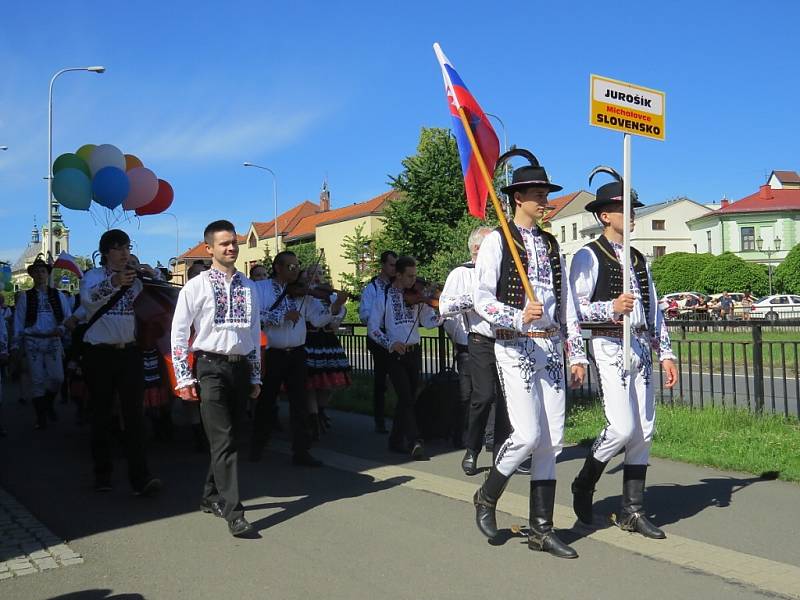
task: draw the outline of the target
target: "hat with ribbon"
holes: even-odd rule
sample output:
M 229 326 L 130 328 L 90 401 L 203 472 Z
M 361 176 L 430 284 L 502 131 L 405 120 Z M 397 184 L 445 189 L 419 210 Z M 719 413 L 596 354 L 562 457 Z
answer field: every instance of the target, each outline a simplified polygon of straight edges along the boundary
M 48 270 L 48 274 L 52 272 L 53 267 L 49 263 L 44 260 L 43 254 L 38 254 L 33 263 L 28 266 L 26 270 L 29 276 L 33 277 L 33 270 L 39 267 L 44 267 Z

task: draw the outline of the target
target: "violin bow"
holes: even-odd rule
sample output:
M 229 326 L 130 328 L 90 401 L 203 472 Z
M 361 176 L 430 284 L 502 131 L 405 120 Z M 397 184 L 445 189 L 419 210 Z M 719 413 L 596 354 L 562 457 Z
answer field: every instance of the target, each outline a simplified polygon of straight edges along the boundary
M 317 257 L 314 263 L 310 269 L 316 270 L 319 265 L 324 254 L 324 248 L 321 248 Z M 308 294 L 304 295 L 298 308 L 298 312 L 302 313 L 302 309 L 304 305 L 306 298 Z M 293 327 L 296 326 L 296 322 L 293 323 Z

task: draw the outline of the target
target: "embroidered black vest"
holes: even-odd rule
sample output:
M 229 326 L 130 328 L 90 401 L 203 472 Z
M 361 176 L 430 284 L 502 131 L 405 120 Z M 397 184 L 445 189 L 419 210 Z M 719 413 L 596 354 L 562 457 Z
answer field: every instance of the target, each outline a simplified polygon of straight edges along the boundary
M 601 236 L 586 245 L 596 256 L 598 263 L 598 276 L 591 302 L 612 301 L 623 293 L 623 282 L 622 267 L 612 246 L 605 236 Z M 634 271 L 641 295 L 641 300 L 649 328 L 652 332 L 652 325 L 650 321 L 650 289 L 645 257 L 639 251 L 631 246 L 631 265 Z
M 38 310 L 38 294 L 37 289 L 33 288 L 26 291 L 26 305 L 25 328 L 31 327 L 36 323 Z M 54 315 L 57 324 L 60 324 L 64 319 L 64 315 L 58 292 L 55 288 L 49 287 L 47 289 L 48 300 Z
M 500 302 L 519 309 L 523 309 L 526 303 L 525 291 L 507 242 L 500 228 L 498 228 L 503 242 L 503 251 L 500 270 L 500 275 L 497 285 L 497 297 Z M 539 233 L 545 241 L 548 249 L 548 258 L 551 268 L 554 294 L 556 299 L 556 320 L 560 322 L 561 318 L 561 304 L 562 274 L 559 247 L 556 238 L 548 232 L 539 228 Z M 513 239 L 518 250 L 524 271 L 528 273 L 528 261 L 527 252 L 521 234 L 514 223 L 510 221 L 509 226 Z

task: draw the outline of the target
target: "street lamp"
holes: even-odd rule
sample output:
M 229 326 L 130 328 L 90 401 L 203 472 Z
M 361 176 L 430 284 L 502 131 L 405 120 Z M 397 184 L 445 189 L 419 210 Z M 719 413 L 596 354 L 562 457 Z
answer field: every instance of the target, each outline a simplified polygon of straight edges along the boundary
M 249 162 L 244 162 L 242 166 L 249 167 L 254 167 L 268 172 L 272 175 L 273 181 L 274 220 L 273 222 L 274 226 L 275 252 L 276 256 L 279 252 L 278 233 L 278 210 L 277 187 L 277 179 L 276 175 L 272 169 Z
M 780 251 L 782 239 L 775 237 L 773 241 L 774 248 L 763 249 L 764 239 L 760 237 L 756 240 L 758 251 L 767 254 L 768 260 L 769 295 L 772 295 L 773 291 L 772 284 L 772 265 L 771 256 Z
M 64 73 L 72 71 L 86 71 L 100 74 L 105 72 L 106 68 L 103 66 L 89 66 L 87 67 L 75 67 L 65 68 L 60 70 L 54 74 L 50 81 L 49 89 L 48 108 L 48 193 L 47 209 L 48 221 L 48 255 L 52 259 L 53 246 L 52 223 L 53 208 L 52 193 L 52 181 L 53 177 L 52 168 L 52 136 L 53 114 L 53 89 L 56 79 Z

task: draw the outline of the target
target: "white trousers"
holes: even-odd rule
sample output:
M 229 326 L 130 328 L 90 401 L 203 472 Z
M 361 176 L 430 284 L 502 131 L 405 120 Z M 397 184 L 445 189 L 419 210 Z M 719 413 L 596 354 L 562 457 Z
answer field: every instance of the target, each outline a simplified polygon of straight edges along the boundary
M 33 398 L 38 398 L 49 392 L 54 394 L 59 391 L 64 378 L 63 361 L 63 349 L 59 338 L 40 338 L 26 337 L 24 341 L 25 347 L 25 357 L 28 367 L 30 379 L 30 390 L 28 395 Z
M 554 480 L 556 459 L 562 448 L 565 414 L 565 382 L 562 344 L 559 339 L 535 338 L 519 338 L 512 340 L 495 342 L 496 364 L 503 393 L 506 401 L 511 429 L 510 437 L 500 447 L 495 464 L 496 468 L 505 476 L 510 476 L 527 457 L 532 455 L 531 480 Z
M 632 356 L 629 375 L 625 375 L 622 339 L 597 337 L 591 339 L 592 354 L 590 358 L 598 373 L 601 395 L 607 424 L 594 443 L 592 452 L 595 459 L 606 463 L 625 447 L 625 464 L 644 465 L 648 463 L 655 422 L 655 407 L 653 381 L 653 360 L 648 335 L 631 335 L 631 352 Z

